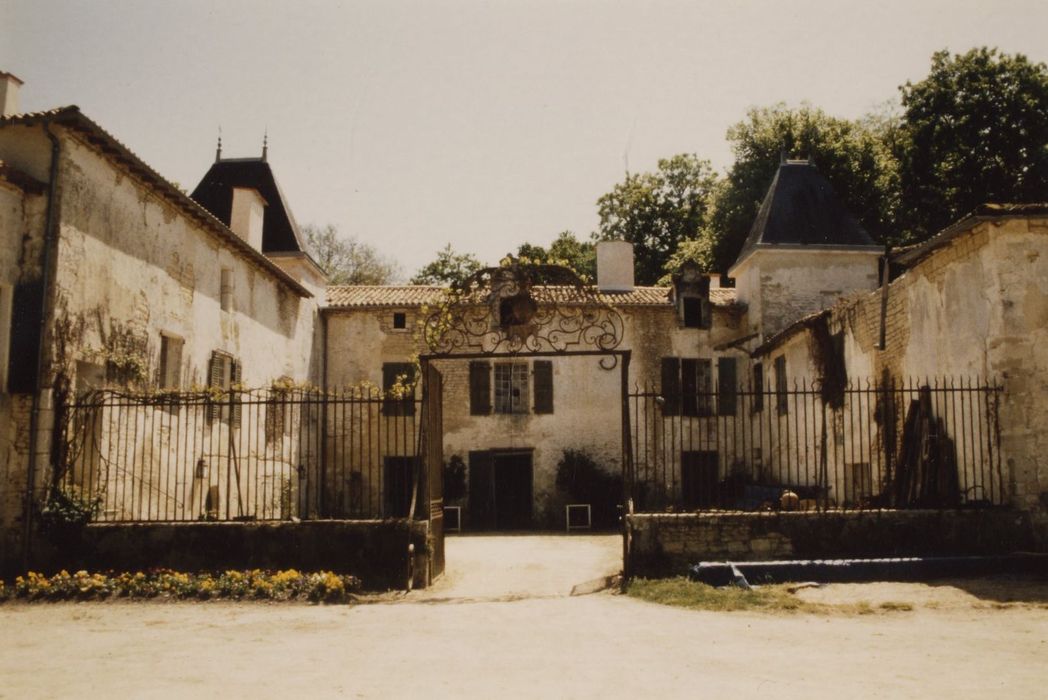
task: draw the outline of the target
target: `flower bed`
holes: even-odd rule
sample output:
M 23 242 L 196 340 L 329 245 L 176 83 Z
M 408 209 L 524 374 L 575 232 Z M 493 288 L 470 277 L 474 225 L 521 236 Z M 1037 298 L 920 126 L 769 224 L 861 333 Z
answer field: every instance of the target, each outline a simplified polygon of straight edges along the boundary
M 360 589 L 361 582 L 357 577 L 324 571 L 306 574 L 292 569 L 279 571 L 250 570 L 246 571 L 231 570 L 220 573 L 187 573 L 157 568 L 146 572 L 94 573 L 79 571 L 72 574 L 64 570 L 50 577 L 34 572 L 16 578 L 12 586 L 0 581 L 0 601 L 15 599 L 29 601 L 133 599 L 225 599 L 238 600 L 245 599 L 282 601 L 299 600 L 334 603 L 349 602 L 352 594 Z

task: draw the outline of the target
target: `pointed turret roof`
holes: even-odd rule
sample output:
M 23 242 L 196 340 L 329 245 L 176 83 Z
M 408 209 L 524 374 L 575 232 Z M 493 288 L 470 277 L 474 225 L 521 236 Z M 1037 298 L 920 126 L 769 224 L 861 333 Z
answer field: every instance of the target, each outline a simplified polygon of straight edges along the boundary
M 304 246 L 300 232 L 269 164 L 264 157 L 258 158 L 217 159 L 191 194 L 193 199 L 228 226 L 230 222 L 234 187 L 251 188 L 257 190 L 267 204 L 264 211 L 262 253 L 304 251 Z
M 837 196 L 826 179 L 809 160 L 784 160 L 780 165 L 759 209 L 757 216 L 741 251 L 732 268 L 736 267 L 757 249 L 779 246 L 817 246 L 821 248 L 836 248 L 851 249 L 858 248 L 881 249 Z

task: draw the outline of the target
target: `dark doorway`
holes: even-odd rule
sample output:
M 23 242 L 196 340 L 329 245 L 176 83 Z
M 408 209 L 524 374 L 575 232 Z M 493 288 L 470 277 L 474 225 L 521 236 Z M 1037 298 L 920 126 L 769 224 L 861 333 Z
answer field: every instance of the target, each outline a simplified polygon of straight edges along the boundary
M 470 451 L 469 527 L 475 530 L 508 530 L 527 529 L 532 527 L 533 474 L 532 453 L 528 451 Z
M 714 451 L 682 451 L 681 456 L 681 478 L 682 502 L 685 508 L 692 509 L 713 507 L 716 503 L 718 479 L 718 453 Z

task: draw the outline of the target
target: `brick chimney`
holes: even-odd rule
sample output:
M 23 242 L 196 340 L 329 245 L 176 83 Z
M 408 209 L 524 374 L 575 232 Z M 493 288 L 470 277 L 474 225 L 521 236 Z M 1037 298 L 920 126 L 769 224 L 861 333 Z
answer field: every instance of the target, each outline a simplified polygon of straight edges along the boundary
M 230 229 L 260 253 L 262 249 L 264 210 L 267 203 L 256 189 L 250 188 L 234 187 L 230 220 Z
M 0 71 L 0 116 L 8 116 L 20 113 L 20 105 L 19 92 L 23 81 L 12 74 L 6 72 Z
M 599 292 L 630 292 L 634 290 L 634 262 L 633 245 L 625 241 L 602 241 L 597 243 L 596 249 L 597 265 L 597 284 Z

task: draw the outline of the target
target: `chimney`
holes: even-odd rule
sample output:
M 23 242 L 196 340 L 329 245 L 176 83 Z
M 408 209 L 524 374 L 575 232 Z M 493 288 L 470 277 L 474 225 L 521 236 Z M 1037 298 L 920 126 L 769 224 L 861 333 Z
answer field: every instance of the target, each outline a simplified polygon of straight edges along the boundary
M 8 116 L 20 113 L 20 105 L 19 92 L 23 81 L 12 74 L 6 72 L 0 71 L 0 116 Z
M 234 187 L 229 228 L 241 238 L 255 249 L 261 252 L 262 248 L 264 209 L 267 204 L 258 191 L 252 188 Z
M 599 292 L 631 292 L 634 288 L 634 264 L 633 245 L 625 241 L 602 241 L 597 243 L 596 249 L 597 263 L 597 284 Z

